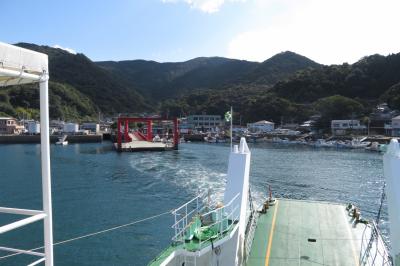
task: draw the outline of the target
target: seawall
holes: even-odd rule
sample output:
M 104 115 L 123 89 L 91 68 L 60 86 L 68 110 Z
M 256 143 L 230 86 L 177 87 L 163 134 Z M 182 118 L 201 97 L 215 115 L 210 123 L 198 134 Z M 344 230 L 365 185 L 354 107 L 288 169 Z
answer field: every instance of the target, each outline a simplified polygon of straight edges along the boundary
M 14 144 L 35 143 L 40 143 L 40 135 L 0 135 L 0 144 Z M 68 143 L 91 143 L 102 142 L 104 136 L 100 135 L 68 135 L 67 139 Z M 53 143 L 57 142 L 60 136 L 58 136 L 52 135 L 54 136 L 50 136 L 50 142 Z

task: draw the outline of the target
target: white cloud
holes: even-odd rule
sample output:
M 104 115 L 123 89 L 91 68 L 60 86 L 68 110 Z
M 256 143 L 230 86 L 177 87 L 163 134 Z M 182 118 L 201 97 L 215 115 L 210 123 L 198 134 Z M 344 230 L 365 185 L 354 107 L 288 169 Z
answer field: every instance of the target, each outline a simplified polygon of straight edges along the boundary
M 237 35 L 228 44 L 228 56 L 233 58 L 262 61 L 281 51 L 290 50 L 304 55 L 321 63 L 328 64 L 348 62 L 352 63 L 364 56 L 376 53 L 384 54 L 400 52 L 400 36 L 397 32 L 400 24 L 400 17 L 397 13 L 400 9 L 400 0 L 384 0 L 380 1 L 368 0 L 283 0 L 285 7 L 278 15 L 270 19 L 266 26 L 260 26 Z M 274 0 L 270 0 L 270 5 L 262 5 L 266 8 L 273 8 Z
M 52 47 L 55 48 L 56 48 L 64 50 L 72 54 L 76 55 L 77 53 L 76 51 L 70 48 L 63 47 L 57 44 Z
M 206 13 L 214 13 L 219 11 L 222 5 L 228 2 L 244 2 L 247 0 L 160 0 L 164 3 L 184 3 L 188 4 L 191 8 L 198 9 Z

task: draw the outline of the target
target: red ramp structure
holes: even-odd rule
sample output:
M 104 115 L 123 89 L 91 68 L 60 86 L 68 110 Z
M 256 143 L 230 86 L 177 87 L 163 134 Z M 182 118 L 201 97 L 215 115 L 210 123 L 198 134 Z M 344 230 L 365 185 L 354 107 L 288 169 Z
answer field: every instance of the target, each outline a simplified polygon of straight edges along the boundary
M 176 150 L 178 149 L 179 139 L 178 118 L 168 119 L 149 117 L 119 117 L 117 123 L 117 141 L 115 144 L 116 149 L 120 152 L 125 151 L 153 151 Z M 172 122 L 173 126 L 173 136 L 172 141 L 167 139 L 165 141 L 161 141 L 153 142 L 153 122 Z M 129 123 L 145 123 L 146 135 L 139 131 L 130 132 Z

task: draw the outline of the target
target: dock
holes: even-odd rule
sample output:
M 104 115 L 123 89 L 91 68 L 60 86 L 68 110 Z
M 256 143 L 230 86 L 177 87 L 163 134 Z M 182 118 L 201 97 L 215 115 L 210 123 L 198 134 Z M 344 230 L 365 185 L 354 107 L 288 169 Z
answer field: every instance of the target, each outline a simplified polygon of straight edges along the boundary
M 279 265 L 340 265 L 344 266 L 349 265 L 360 265 L 360 259 L 365 253 L 362 249 L 363 243 L 366 247 L 371 234 L 371 227 L 363 223 L 355 223 L 353 218 L 349 216 L 345 206 L 333 203 L 309 201 L 279 199 L 274 206 L 270 207 L 266 214 L 260 214 L 249 256 L 246 265 L 251 266 L 268 265 L 272 266 Z M 385 265 L 379 262 L 377 257 L 376 259 L 376 265 Z M 371 251 L 373 259 L 375 251 Z
M 122 152 L 127 152 L 148 151 L 162 151 L 171 150 L 174 148 L 172 143 L 155 142 L 147 141 L 138 137 L 136 134 L 129 134 L 130 140 L 132 141 L 128 142 L 122 143 L 120 148 L 118 147 L 118 143 L 114 143 L 114 147 L 118 150 Z
M 131 141 L 133 142 L 125 143 L 121 143 L 121 147 L 120 151 L 126 152 L 145 151 L 161 151 L 172 150 L 173 146 L 163 143 L 158 142 L 138 141 Z M 114 146 L 118 151 L 118 144 L 114 142 Z

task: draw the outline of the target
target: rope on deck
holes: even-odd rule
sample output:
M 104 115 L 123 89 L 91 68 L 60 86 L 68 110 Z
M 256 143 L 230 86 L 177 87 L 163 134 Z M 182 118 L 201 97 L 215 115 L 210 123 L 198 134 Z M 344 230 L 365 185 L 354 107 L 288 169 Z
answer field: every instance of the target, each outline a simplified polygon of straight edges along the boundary
M 170 213 L 174 210 L 172 209 L 165 212 L 145 218 L 121 225 L 112 227 L 110 228 L 87 234 L 69 239 L 53 243 L 53 246 L 59 245 L 86 238 L 97 235 L 116 230 L 125 227 L 130 226 L 141 223 L 147 221 L 152 220 Z M 19 252 L 8 255 L 7 255 L 0 257 L 0 260 L 15 256 L 22 254 L 24 254 L 22 252 Z M 30 251 L 36 251 L 44 248 L 44 246 L 43 246 L 32 249 L 28 250 Z

